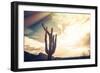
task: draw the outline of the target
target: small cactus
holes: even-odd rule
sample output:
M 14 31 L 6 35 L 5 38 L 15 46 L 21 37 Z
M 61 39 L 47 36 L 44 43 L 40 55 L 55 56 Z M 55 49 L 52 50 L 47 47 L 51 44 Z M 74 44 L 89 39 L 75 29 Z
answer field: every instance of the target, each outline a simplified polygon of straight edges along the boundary
M 45 28 L 42 23 L 42 26 L 45 31 L 45 51 L 48 55 L 48 60 L 51 60 L 52 59 L 52 55 L 53 55 L 56 49 L 57 36 L 57 34 L 55 35 L 53 35 L 53 28 L 51 28 L 51 32 L 48 31 L 47 27 Z M 47 34 L 49 37 L 49 46 L 48 48 L 47 39 Z

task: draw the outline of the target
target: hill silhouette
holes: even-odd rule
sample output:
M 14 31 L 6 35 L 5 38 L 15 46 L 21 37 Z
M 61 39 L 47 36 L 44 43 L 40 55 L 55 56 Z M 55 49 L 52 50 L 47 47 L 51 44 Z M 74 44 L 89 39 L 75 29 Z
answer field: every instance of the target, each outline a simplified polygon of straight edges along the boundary
M 48 56 L 42 53 L 40 53 L 37 55 L 31 54 L 27 52 L 24 51 L 24 61 L 43 61 L 48 59 Z M 52 60 L 54 58 L 52 55 Z
M 24 51 L 24 61 L 27 62 L 31 61 L 29 62 L 34 61 L 47 61 L 48 60 L 48 56 L 46 54 L 40 53 L 38 55 L 27 53 L 29 52 Z M 91 56 L 86 56 L 74 57 L 63 58 L 59 57 L 53 57 L 53 55 L 51 60 L 64 60 L 77 59 L 89 59 L 90 57 Z

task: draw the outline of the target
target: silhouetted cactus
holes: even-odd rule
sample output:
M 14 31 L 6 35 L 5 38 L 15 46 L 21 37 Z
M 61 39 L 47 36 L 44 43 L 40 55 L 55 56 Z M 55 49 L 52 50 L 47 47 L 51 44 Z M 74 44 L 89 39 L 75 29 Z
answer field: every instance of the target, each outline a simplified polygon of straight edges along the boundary
M 52 55 L 53 55 L 56 49 L 57 36 L 57 34 L 55 35 L 53 35 L 53 28 L 51 28 L 51 34 L 47 29 L 47 27 L 45 28 L 42 23 L 42 27 L 44 28 L 45 32 L 45 51 L 48 55 L 48 60 L 51 60 L 52 59 Z M 47 43 L 47 41 L 48 43 L 47 38 L 47 34 L 49 37 L 49 47 Z

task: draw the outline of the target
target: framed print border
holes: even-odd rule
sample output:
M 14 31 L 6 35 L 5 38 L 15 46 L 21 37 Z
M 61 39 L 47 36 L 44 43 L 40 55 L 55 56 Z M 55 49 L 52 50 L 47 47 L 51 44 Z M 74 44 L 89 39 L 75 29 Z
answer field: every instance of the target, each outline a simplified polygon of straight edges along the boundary
M 57 4 L 43 3 L 28 2 L 21 2 L 13 1 L 15 2 L 11 2 L 11 70 L 14 71 L 25 71 L 38 70 L 42 70 L 57 69 L 71 68 L 75 68 L 88 67 L 92 67 L 97 66 L 97 43 L 98 45 L 97 40 L 97 6 L 89 6 L 79 5 L 75 5 L 61 4 Z M 19 34 L 17 33 L 19 33 L 19 29 L 18 29 L 20 25 L 19 25 L 18 21 L 19 23 L 19 18 L 18 20 L 19 16 L 19 7 L 20 5 L 31 6 L 38 6 L 42 7 L 40 6 L 49 7 L 55 7 L 60 8 L 58 7 L 63 8 L 70 8 L 85 9 L 93 9 L 95 12 L 95 21 L 94 19 L 95 23 L 95 63 L 93 64 L 89 64 L 77 65 L 73 65 L 65 66 L 67 65 L 64 66 L 60 65 L 62 66 L 57 66 L 43 67 L 37 67 L 35 68 L 36 67 L 32 68 L 19 68 L 19 55 L 18 57 L 19 54 L 18 53 L 19 49 L 18 51 L 19 46 L 18 48 L 19 44 L 18 45 L 19 41 L 18 39 L 20 38 L 18 38 Z

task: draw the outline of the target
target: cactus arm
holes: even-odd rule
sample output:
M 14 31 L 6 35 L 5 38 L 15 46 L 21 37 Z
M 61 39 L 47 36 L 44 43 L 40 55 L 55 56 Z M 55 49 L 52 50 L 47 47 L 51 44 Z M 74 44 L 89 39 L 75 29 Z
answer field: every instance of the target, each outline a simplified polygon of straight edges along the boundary
M 57 33 L 55 36 L 55 44 L 54 42 L 55 47 L 53 48 L 56 48 L 57 44 Z
M 51 50 L 51 44 L 52 46 L 51 42 L 52 44 L 51 37 L 51 36 L 49 36 L 49 53 Z
M 46 28 L 45 28 L 43 24 L 41 24 L 43 28 L 45 31 L 46 32 L 47 32 L 49 36 L 50 34 Z
M 52 48 L 51 53 L 53 54 L 55 49 L 54 48 L 54 36 L 53 34 L 52 41 Z
M 45 50 L 47 54 L 49 53 L 47 45 L 47 32 L 45 32 Z M 46 27 L 46 29 L 47 29 L 47 28 Z
M 51 35 L 53 38 L 53 28 L 51 28 Z
M 57 35 L 56 35 L 54 37 L 53 35 L 53 40 L 52 51 L 52 55 L 55 51 L 56 47 L 56 41 Z

